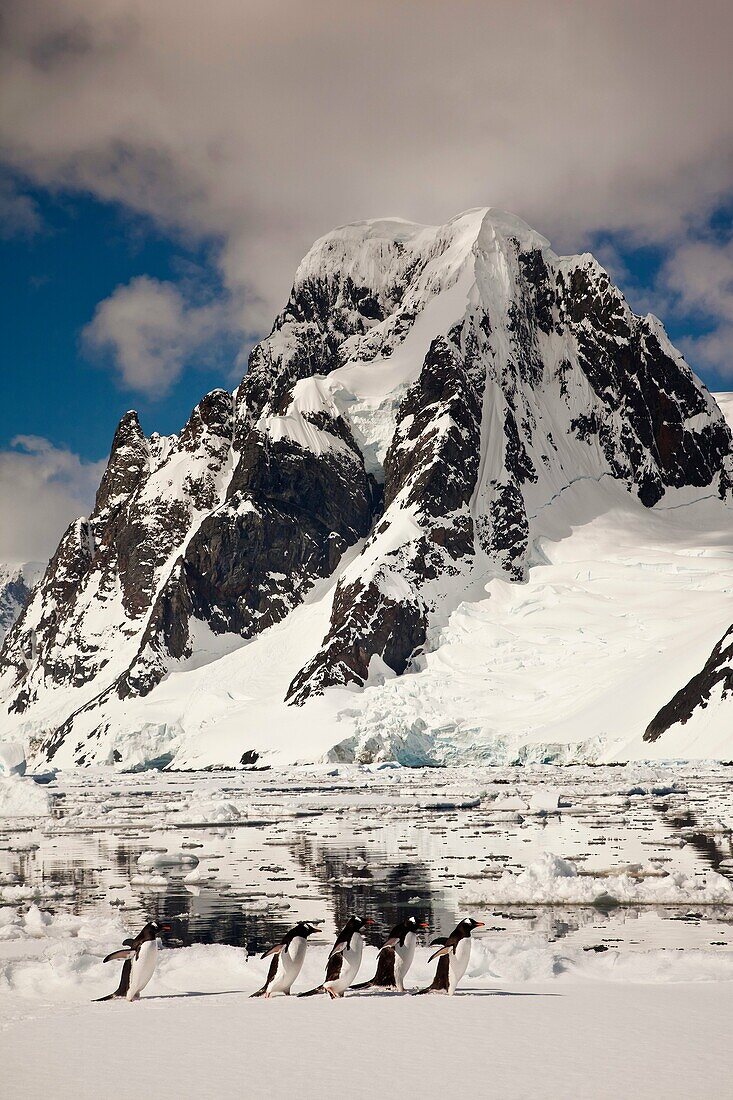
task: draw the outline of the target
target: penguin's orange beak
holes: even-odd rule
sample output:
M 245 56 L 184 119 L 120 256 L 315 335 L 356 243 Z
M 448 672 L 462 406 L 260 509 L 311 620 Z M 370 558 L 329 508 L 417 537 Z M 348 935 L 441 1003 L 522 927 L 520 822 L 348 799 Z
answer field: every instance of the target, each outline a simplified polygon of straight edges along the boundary
M 159 927 L 161 927 L 161 931 L 165 933 L 170 933 L 173 927 L 169 924 L 163 924 Z
M 419 927 L 424 929 L 428 929 L 429 926 L 427 922 L 424 921 L 420 923 Z
M 484 927 L 485 925 L 485 923 L 481 921 L 477 921 L 476 923 L 476 927 Z
M 368 925 L 372 925 L 376 922 L 371 918 L 366 918 L 365 920 L 365 924 Z

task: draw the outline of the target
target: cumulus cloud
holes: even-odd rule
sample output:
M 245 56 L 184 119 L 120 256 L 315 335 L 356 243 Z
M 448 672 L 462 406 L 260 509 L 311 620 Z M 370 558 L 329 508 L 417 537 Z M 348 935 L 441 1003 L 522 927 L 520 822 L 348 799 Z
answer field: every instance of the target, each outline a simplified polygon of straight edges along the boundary
M 698 371 L 705 368 L 714 373 L 724 382 L 729 382 L 733 375 L 733 325 L 723 322 L 710 331 L 699 336 L 688 336 L 678 341 L 681 351 Z
M 52 554 L 66 526 L 75 518 L 89 513 L 93 505 L 96 489 L 104 468 L 105 462 L 86 462 L 68 450 L 54 447 L 48 440 L 35 436 L 18 436 L 11 441 L 10 448 L 0 451 L 0 560 L 9 562 L 44 561 Z
M 218 239 L 223 279 L 241 307 L 241 326 L 261 332 L 282 304 L 297 261 L 314 238 L 339 223 L 369 216 L 396 214 L 422 221 L 442 221 L 467 206 L 490 203 L 521 214 L 563 249 L 581 249 L 596 229 L 628 234 L 635 242 L 671 240 L 720 199 L 733 177 L 730 42 L 733 12 L 727 0 L 698 0 L 692 18 L 687 0 L 556 0 L 482 0 L 328 3 L 323 0 L 223 0 L 207 5 L 162 0 L 142 5 L 133 0 L 11 0 L 4 8 L 4 43 L 0 57 L 0 136 L 7 163 L 42 185 L 82 188 L 147 213 L 173 230 Z
M 681 350 L 697 365 L 714 371 L 723 378 L 733 377 L 733 241 L 698 240 L 684 241 L 672 250 L 660 272 L 658 283 L 663 309 L 680 317 L 689 319 L 706 329 L 702 334 L 680 340 Z
M 229 329 L 228 306 L 220 301 L 198 306 L 188 304 L 178 286 L 142 275 L 117 288 L 111 296 L 99 303 L 92 320 L 82 332 L 83 343 L 90 353 L 109 356 L 125 387 L 154 398 L 164 395 L 179 376 L 185 364 L 196 356 L 200 366 L 217 354 L 221 334 Z

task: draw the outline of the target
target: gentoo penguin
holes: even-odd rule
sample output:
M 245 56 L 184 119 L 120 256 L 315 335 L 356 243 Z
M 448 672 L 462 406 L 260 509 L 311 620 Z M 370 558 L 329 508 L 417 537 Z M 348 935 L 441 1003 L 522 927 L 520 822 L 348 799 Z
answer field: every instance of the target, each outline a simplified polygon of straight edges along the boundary
M 361 961 L 364 942 L 362 931 L 364 927 L 375 923 L 369 918 L 361 918 L 352 915 L 338 936 L 328 958 L 325 979 L 321 985 L 312 990 L 299 994 L 299 996 L 309 996 L 325 991 L 334 999 L 342 997 L 356 977 Z
M 418 930 L 427 928 L 427 922 L 419 922 L 415 916 L 411 915 L 393 928 L 378 954 L 376 973 L 370 981 L 353 986 L 354 990 L 370 988 L 390 988 L 404 993 L 404 980 L 413 962 Z
M 145 925 L 136 937 L 124 940 L 125 947 L 112 953 L 105 957 L 104 963 L 116 960 L 124 960 L 119 986 L 115 992 L 97 1000 L 102 1001 L 121 998 L 131 1001 L 139 999 L 140 994 L 152 977 L 157 963 L 157 939 L 160 934 L 170 932 L 172 926 L 154 921 Z
M 269 998 L 272 994 L 281 992 L 286 995 L 290 995 L 291 988 L 300 973 L 305 957 L 307 946 L 307 937 L 322 930 L 312 922 L 300 922 L 289 930 L 281 942 L 275 945 L 261 955 L 262 959 L 272 956 L 272 960 L 265 985 L 251 996 Z
M 471 950 L 471 932 L 478 927 L 483 927 L 483 922 L 467 917 L 459 923 L 449 937 L 432 940 L 430 945 L 440 945 L 428 961 L 438 960 L 435 977 L 430 987 L 418 992 L 423 993 L 442 992 L 453 995 L 468 966 Z

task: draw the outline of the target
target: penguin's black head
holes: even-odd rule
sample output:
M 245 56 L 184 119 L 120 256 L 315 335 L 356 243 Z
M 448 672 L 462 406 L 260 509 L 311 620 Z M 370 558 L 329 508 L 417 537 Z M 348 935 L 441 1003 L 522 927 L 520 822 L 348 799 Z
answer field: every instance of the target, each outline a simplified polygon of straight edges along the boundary
M 156 938 L 161 935 L 171 932 L 171 925 L 168 923 L 163 923 L 156 920 L 151 922 L 145 926 L 144 932 L 150 932 L 151 934 L 150 938 Z
M 363 918 L 356 916 L 352 916 L 349 923 L 350 923 L 355 931 L 361 932 L 365 927 L 373 925 L 375 922 L 370 917 Z
M 305 921 L 303 922 L 299 922 L 291 931 L 292 938 L 299 937 L 307 938 L 309 936 L 322 930 L 316 923 L 309 921 Z
M 417 917 L 411 914 L 406 920 L 406 924 L 412 931 L 416 931 L 419 929 L 428 929 L 428 924 L 424 921 L 419 921 Z
M 476 928 L 484 926 L 484 922 L 478 921 L 468 916 L 461 921 L 461 926 L 465 929 L 467 934 L 469 934 Z

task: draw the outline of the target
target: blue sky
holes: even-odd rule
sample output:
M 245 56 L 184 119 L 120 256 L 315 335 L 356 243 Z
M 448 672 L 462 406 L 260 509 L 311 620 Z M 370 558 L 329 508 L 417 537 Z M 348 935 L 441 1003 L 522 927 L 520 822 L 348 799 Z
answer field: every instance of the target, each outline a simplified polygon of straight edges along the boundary
M 145 431 L 177 432 L 196 403 L 207 390 L 219 385 L 231 388 L 239 375 L 238 354 L 247 343 L 224 328 L 218 340 L 210 341 L 203 360 L 194 352 L 168 391 L 156 396 L 127 385 L 114 368 L 114 354 L 87 347 L 81 335 L 92 320 L 98 303 L 141 275 L 172 284 L 193 280 L 210 295 L 226 296 L 218 277 L 216 242 L 194 244 L 158 230 L 151 219 L 134 215 L 120 206 L 77 195 L 50 196 L 38 190 L 29 190 L 37 215 L 36 227 L 0 241 L 0 310 L 6 359 L 0 404 L 0 448 L 7 448 L 16 436 L 39 436 L 90 461 L 106 456 L 116 424 L 127 408 L 137 408 Z M 710 330 L 714 318 L 675 309 L 657 285 L 666 250 L 660 245 L 632 249 L 624 246 L 623 235 L 597 233 L 593 247 L 626 292 L 632 306 L 642 310 L 657 307 L 673 340 L 684 345 Z M 731 208 L 722 208 L 711 217 L 707 238 L 721 244 L 731 239 Z M 696 363 L 693 351 L 689 361 L 712 390 L 730 384 L 703 361 Z
M 130 407 L 137 408 L 146 433 L 178 431 L 201 396 L 216 384 L 231 387 L 237 352 L 228 333 L 222 333 L 219 361 L 199 367 L 190 363 L 167 394 L 153 398 L 122 384 L 108 355 L 84 348 L 82 333 L 94 316 L 95 307 L 118 287 L 141 275 L 176 282 L 193 272 L 200 283 L 218 285 L 217 272 L 209 257 L 213 246 L 190 247 L 159 232 L 151 219 L 136 217 L 118 205 L 100 203 L 87 196 L 53 197 L 31 190 L 38 217 L 37 228 L 0 241 L 0 318 L 5 336 L 0 409 L 0 448 L 7 447 L 17 435 L 38 435 L 91 461 L 106 455 L 119 417 Z

